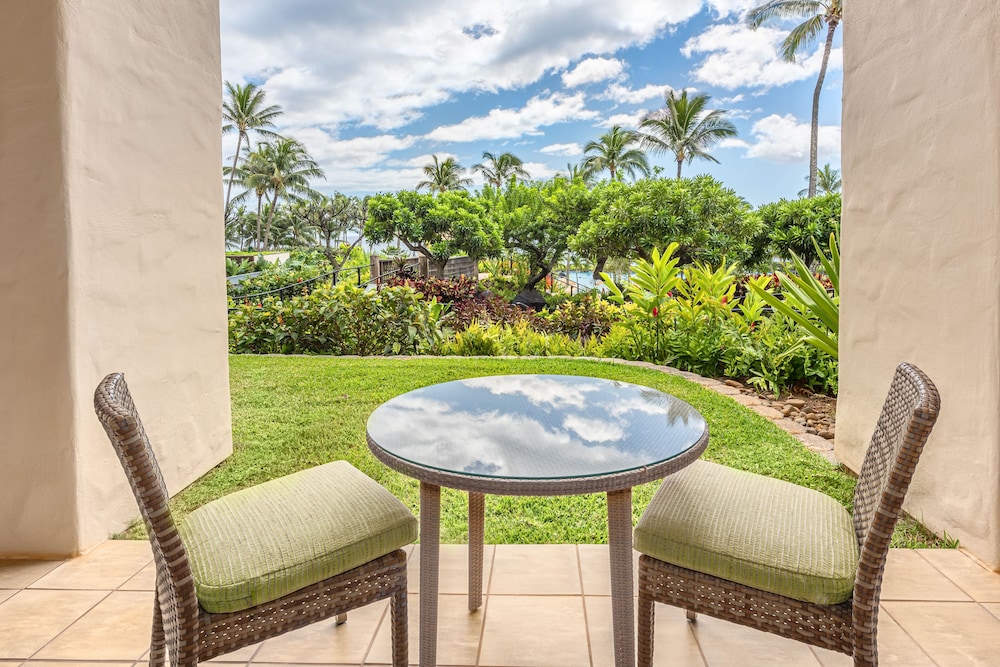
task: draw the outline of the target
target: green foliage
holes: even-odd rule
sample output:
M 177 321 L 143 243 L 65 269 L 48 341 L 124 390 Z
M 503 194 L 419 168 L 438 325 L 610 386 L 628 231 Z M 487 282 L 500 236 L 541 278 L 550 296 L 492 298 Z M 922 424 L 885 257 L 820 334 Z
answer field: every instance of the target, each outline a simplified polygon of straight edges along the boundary
M 528 276 L 518 287 L 531 289 L 559 263 L 568 250 L 569 239 L 589 217 L 595 197 L 582 182 L 556 178 L 547 181 L 524 184 L 512 181 L 504 191 L 487 188 L 482 195 L 490 214 L 502 231 L 504 242 L 508 249 L 516 251 L 529 262 Z
M 753 264 L 767 265 L 773 257 L 790 260 L 794 254 L 812 267 L 819 259 L 813 243 L 822 243 L 839 229 L 841 217 L 841 195 L 835 192 L 808 199 L 783 200 L 761 206 L 757 212 L 763 225 L 761 234 L 754 240 Z
M 227 288 L 229 298 L 238 298 L 271 291 L 305 282 L 329 272 L 330 266 L 321 253 L 296 251 L 292 253 L 287 261 L 271 263 L 258 259 L 260 275 L 244 280 L 238 284 L 229 284 Z M 304 288 L 303 293 L 309 290 Z
M 828 293 L 820 279 L 808 270 L 803 261 L 793 254 L 794 274 L 777 273 L 785 300 L 781 300 L 753 284 L 748 287 L 777 312 L 794 321 L 802 332 L 801 341 L 836 359 L 838 355 L 839 309 L 839 274 L 840 264 L 839 239 L 832 232 L 829 238 L 830 257 L 826 256 L 814 240 L 815 251 L 833 287 L 833 294 Z
M 725 259 L 741 263 L 752 254 L 751 240 L 759 234 L 760 221 L 747 202 L 710 176 L 702 175 L 693 178 L 675 179 L 644 179 L 633 184 L 611 183 L 594 191 L 598 199 L 589 218 L 570 241 L 570 246 L 574 251 L 592 257 L 635 257 L 648 258 L 650 249 L 674 242 L 678 244 L 677 256 L 682 266 L 698 261 L 719 264 Z
M 474 321 L 465 331 L 456 333 L 453 340 L 443 345 L 441 349 L 442 354 L 460 356 L 581 356 L 585 351 L 583 344 L 567 335 L 559 333 L 544 333 L 537 330 L 525 319 L 511 325 L 503 324 L 491 324 L 486 327 Z
M 398 238 L 411 250 L 422 254 L 433 264 L 439 278 L 449 257 L 464 253 L 477 259 L 498 252 L 501 245 L 500 228 L 487 214 L 482 203 L 463 190 L 450 190 L 436 194 L 423 194 L 411 191 L 401 191 L 395 194 L 376 195 L 369 200 L 368 217 L 365 227 L 365 237 L 372 242 L 391 242 Z
M 446 326 L 444 306 L 435 301 L 424 301 L 413 288 L 403 287 L 384 288 L 379 292 L 357 288 L 345 282 L 331 288 L 328 283 L 315 289 L 310 294 L 281 301 L 268 297 L 260 304 L 243 304 L 231 310 L 229 316 L 229 346 L 231 352 L 259 354 L 292 354 L 377 355 L 434 353 L 450 333 Z
M 564 334 L 585 343 L 593 339 L 599 339 L 611 329 L 612 325 L 622 319 L 622 310 L 593 293 L 587 293 L 575 297 L 571 297 L 549 312 L 540 316 L 546 323 L 547 330 L 554 333 Z

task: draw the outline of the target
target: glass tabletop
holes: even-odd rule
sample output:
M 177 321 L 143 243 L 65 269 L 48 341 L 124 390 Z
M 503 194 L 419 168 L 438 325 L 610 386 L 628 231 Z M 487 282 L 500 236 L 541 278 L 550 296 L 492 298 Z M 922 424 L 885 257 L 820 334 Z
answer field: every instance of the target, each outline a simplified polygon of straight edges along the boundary
M 376 409 L 368 419 L 368 442 L 397 458 L 420 467 L 484 478 L 542 480 L 607 475 L 641 468 L 679 457 L 701 442 L 707 427 L 700 413 L 684 401 L 654 389 L 623 382 L 580 376 L 538 375 L 507 375 L 466 379 L 424 387 L 393 398 Z

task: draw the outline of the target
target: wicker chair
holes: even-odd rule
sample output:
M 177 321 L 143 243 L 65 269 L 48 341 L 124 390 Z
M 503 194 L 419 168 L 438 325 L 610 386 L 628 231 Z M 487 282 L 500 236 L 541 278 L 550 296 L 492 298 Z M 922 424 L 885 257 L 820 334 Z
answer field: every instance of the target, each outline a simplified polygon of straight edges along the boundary
M 156 588 L 149 665 L 160 667 L 168 656 L 171 665 L 186 667 L 333 616 L 342 621 L 347 611 L 379 600 L 390 599 L 393 665 L 407 665 L 407 637 L 406 556 L 400 547 L 416 540 L 416 519 L 393 495 L 343 461 L 327 464 L 258 485 L 209 503 L 176 524 L 170 512 L 166 486 L 122 374 L 105 377 L 95 392 L 95 409 L 120 459 L 148 529 L 156 570 Z
M 687 609 L 688 620 L 695 621 L 698 612 L 853 656 L 856 667 L 878 665 L 876 634 L 880 589 L 889 544 L 913 471 L 939 411 L 939 394 L 931 381 L 918 369 L 905 363 L 898 366 L 862 466 L 855 492 L 853 517 L 834 500 L 814 490 L 700 461 L 664 481 L 635 529 L 636 549 L 642 552 L 639 563 L 638 666 L 652 665 L 654 601 Z

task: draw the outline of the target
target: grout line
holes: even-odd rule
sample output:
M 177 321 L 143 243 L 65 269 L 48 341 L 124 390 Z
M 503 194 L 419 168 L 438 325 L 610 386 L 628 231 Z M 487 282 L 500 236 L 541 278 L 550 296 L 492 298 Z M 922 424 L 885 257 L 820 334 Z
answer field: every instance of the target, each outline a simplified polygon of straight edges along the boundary
M 367 661 L 380 630 L 388 615 L 391 614 L 391 607 L 392 601 L 390 597 L 376 625 L 366 648 L 362 655 L 359 665 L 368 665 Z M 407 594 L 407 618 L 409 615 L 410 599 L 409 592 Z M 407 635 L 409 639 L 409 620 L 407 619 Z M 407 641 L 407 650 L 409 653 L 409 641 Z M 409 662 L 409 656 L 407 656 L 407 662 Z M 391 627 L 389 630 L 391 636 Z
M 47 641 L 39 648 L 28 656 L 28 661 L 42 651 L 50 645 L 63 634 L 98 606 L 112 595 L 114 591 L 109 591 L 94 604 L 85 611 L 54 636 Z M 136 659 L 140 659 L 142 654 Z
M 884 614 L 891 618 L 896 625 L 904 634 L 927 658 L 933 665 L 940 667 L 938 662 L 933 659 L 928 652 L 904 626 L 899 620 L 894 617 L 884 605 L 880 601 L 879 608 L 879 613 Z M 876 636 L 876 651 L 877 649 L 877 634 Z M 876 634 L 878 630 L 878 626 L 876 624 Z
M 587 645 L 589 663 L 590 667 L 594 667 L 594 660 L 587 608 L 583 579 L 582 564 L 582 559 L 580 554 L 579 545 L 574 545 L 576 557 L 581 602 L 583 610 L 583 617 L 585 634 Z
M 495 568 L 495 558 L 499 545 L 492 545 L 490 560 L 490 568 L 487 580 L 486 590 L 483 595 L 483 604 L 481 608 L 482 617 L 481 621 L 479 637 L 476 653 L 474 660 L 474 665 L 478 666 L 480 663 L 485 633 L 488 607 L 491 597 L 492 583 L 492 579 Z
M 978 602 L 975 597 L 961 585 L 940 568 L 928 559 L 924 557 L 920 549 L 913 549 L 920 559 L 931 567 L 940 574 L 943 578 L 951 583 L 970 599 L 968 600 L 958 600 L 955 602 L 967 602 L 969 601 Z M 938 600 L 941 601 L 953 601 L 951 600 Z

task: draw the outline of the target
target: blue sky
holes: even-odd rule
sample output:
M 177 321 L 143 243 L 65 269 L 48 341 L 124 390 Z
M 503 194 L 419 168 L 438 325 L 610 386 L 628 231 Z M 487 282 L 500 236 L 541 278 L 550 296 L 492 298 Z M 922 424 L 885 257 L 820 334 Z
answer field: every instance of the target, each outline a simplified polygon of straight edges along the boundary
M 711 107 L 729 110 L 740 136 L 711 150 L 721 164 L 700 160 L 684 167 L 685 177 L 708 172 L 755 205 L 795 195 L 804 187 L 808 164 L 809 116 L 822 45 L 817 43 L 793 64 L 782 62 L 776 50 L 791 25 L 749 31 L 740 18 L 757 0 L 583 0 L 540 2 L 536 0 L 446 0 L 355 2 L 316 0 L 221 0 L 223 79 L 262 85 L 269 101 L 285 109 L 277 129 L 302 141 L 328 175 L 317 190 L 361 195 L 415 187 L 432 155 L 453 156 L 466 168 L 480 161 L 483 151 L 514 153 L 523 160 L 532 177 L 546 178 L 582 159 L 584 145 L 617 125 L 634 128 L 644 113 L 662 107 L 666 91 L 691 89 L 712 95 Z M 821 98 L 819 163 L 839 168 L 842 73 L 839 30 Z M 650 156 L 671 177 L 674 172 L 672 155 Z M 235 140 L 227 137 L 224 154 L 232 156 Z

